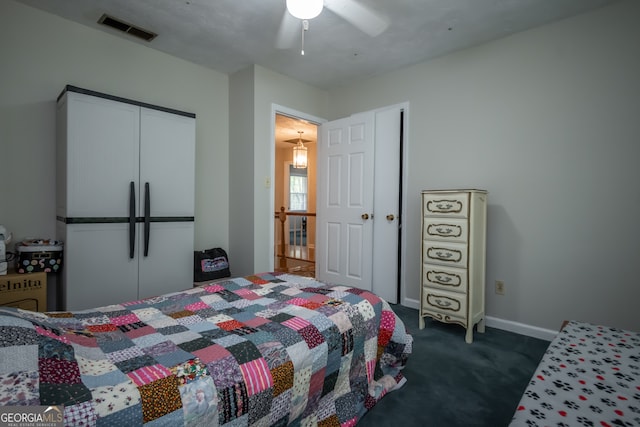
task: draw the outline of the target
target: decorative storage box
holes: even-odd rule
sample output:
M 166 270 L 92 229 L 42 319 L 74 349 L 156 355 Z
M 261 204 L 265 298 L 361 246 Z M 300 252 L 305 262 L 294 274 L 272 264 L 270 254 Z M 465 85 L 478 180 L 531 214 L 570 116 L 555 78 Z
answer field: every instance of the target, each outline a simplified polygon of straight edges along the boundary
M 63 245 L 61 241 L 53 240 L 25 240 L 16 245 L 18 255 L 18 259 L 16 265 L 16 269 L 18 273 L 31 273 L 35 272 L 56 273 L 62 268 L 63 249 Z
M 9 270 L 7 275 L 0 276 L 0 305 L 15 307 L 27 310 L 43 312 L 47 310 L 47 275 L 43 272 L 28 274 L 18 274 L 14 271 Z

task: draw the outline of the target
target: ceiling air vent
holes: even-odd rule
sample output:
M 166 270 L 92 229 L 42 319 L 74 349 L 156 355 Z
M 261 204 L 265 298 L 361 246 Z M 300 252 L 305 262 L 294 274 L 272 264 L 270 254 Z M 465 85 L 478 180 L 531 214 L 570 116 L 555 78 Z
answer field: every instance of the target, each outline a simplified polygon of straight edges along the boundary
M 127 23 L 117 18 L 110 16 L 106 14 L 103 14 L 98 21 L 98 23 L 103 25 L 108 26 L 131 35 L 142 39 L 146 41 L 151 41 L 158 35 L 154 33 Z

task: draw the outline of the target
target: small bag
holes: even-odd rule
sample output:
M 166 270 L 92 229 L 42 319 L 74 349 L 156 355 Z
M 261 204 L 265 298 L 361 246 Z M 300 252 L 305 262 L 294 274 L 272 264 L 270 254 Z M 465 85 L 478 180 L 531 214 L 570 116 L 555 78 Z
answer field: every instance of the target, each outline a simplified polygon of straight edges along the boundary
M 194 282 L 199 282 L 213 280 L 231 276 L 230 271 L 227 253 L 223 248 L 214 248 L 195 252 L 194 253 Z

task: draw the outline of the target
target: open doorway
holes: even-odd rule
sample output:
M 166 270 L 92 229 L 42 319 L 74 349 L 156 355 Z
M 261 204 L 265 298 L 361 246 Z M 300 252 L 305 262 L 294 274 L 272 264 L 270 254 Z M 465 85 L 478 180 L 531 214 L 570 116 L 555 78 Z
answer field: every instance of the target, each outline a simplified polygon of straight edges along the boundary
M 275 113 L 275 148 L 274 205 L 275 209 L 274 222 L 274 265 L 276 271 L 283 271 L 315 277 L 316 184 L 317 146 L 318 125 L 312 122 L 281 113 Z

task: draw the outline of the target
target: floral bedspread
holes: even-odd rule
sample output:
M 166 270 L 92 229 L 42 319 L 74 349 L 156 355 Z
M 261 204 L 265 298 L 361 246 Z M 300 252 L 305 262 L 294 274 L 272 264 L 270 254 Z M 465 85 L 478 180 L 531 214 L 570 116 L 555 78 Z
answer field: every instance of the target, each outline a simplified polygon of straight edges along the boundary
M 570 321 L 554 338 L 533 376 L 515 412 L 511 425 L 533 427 L 542 426 L 589 427 L 640 426 L 640 333 L 585 323 Z
M 65 425 L 161 425 L 254 426 L 289 425 L 352 426 L 386 393 L 405 382 L 401 372 L 411 351 L 412 338 L 386 302 L 370 292 L 342 286 L 332 286 L 304 277 L 274 273 L 263 274 L 221 281 L 171 294 L 83 311 L 39 313 L 12 308 L 0 308 L 0 405 L 64 405 Z

